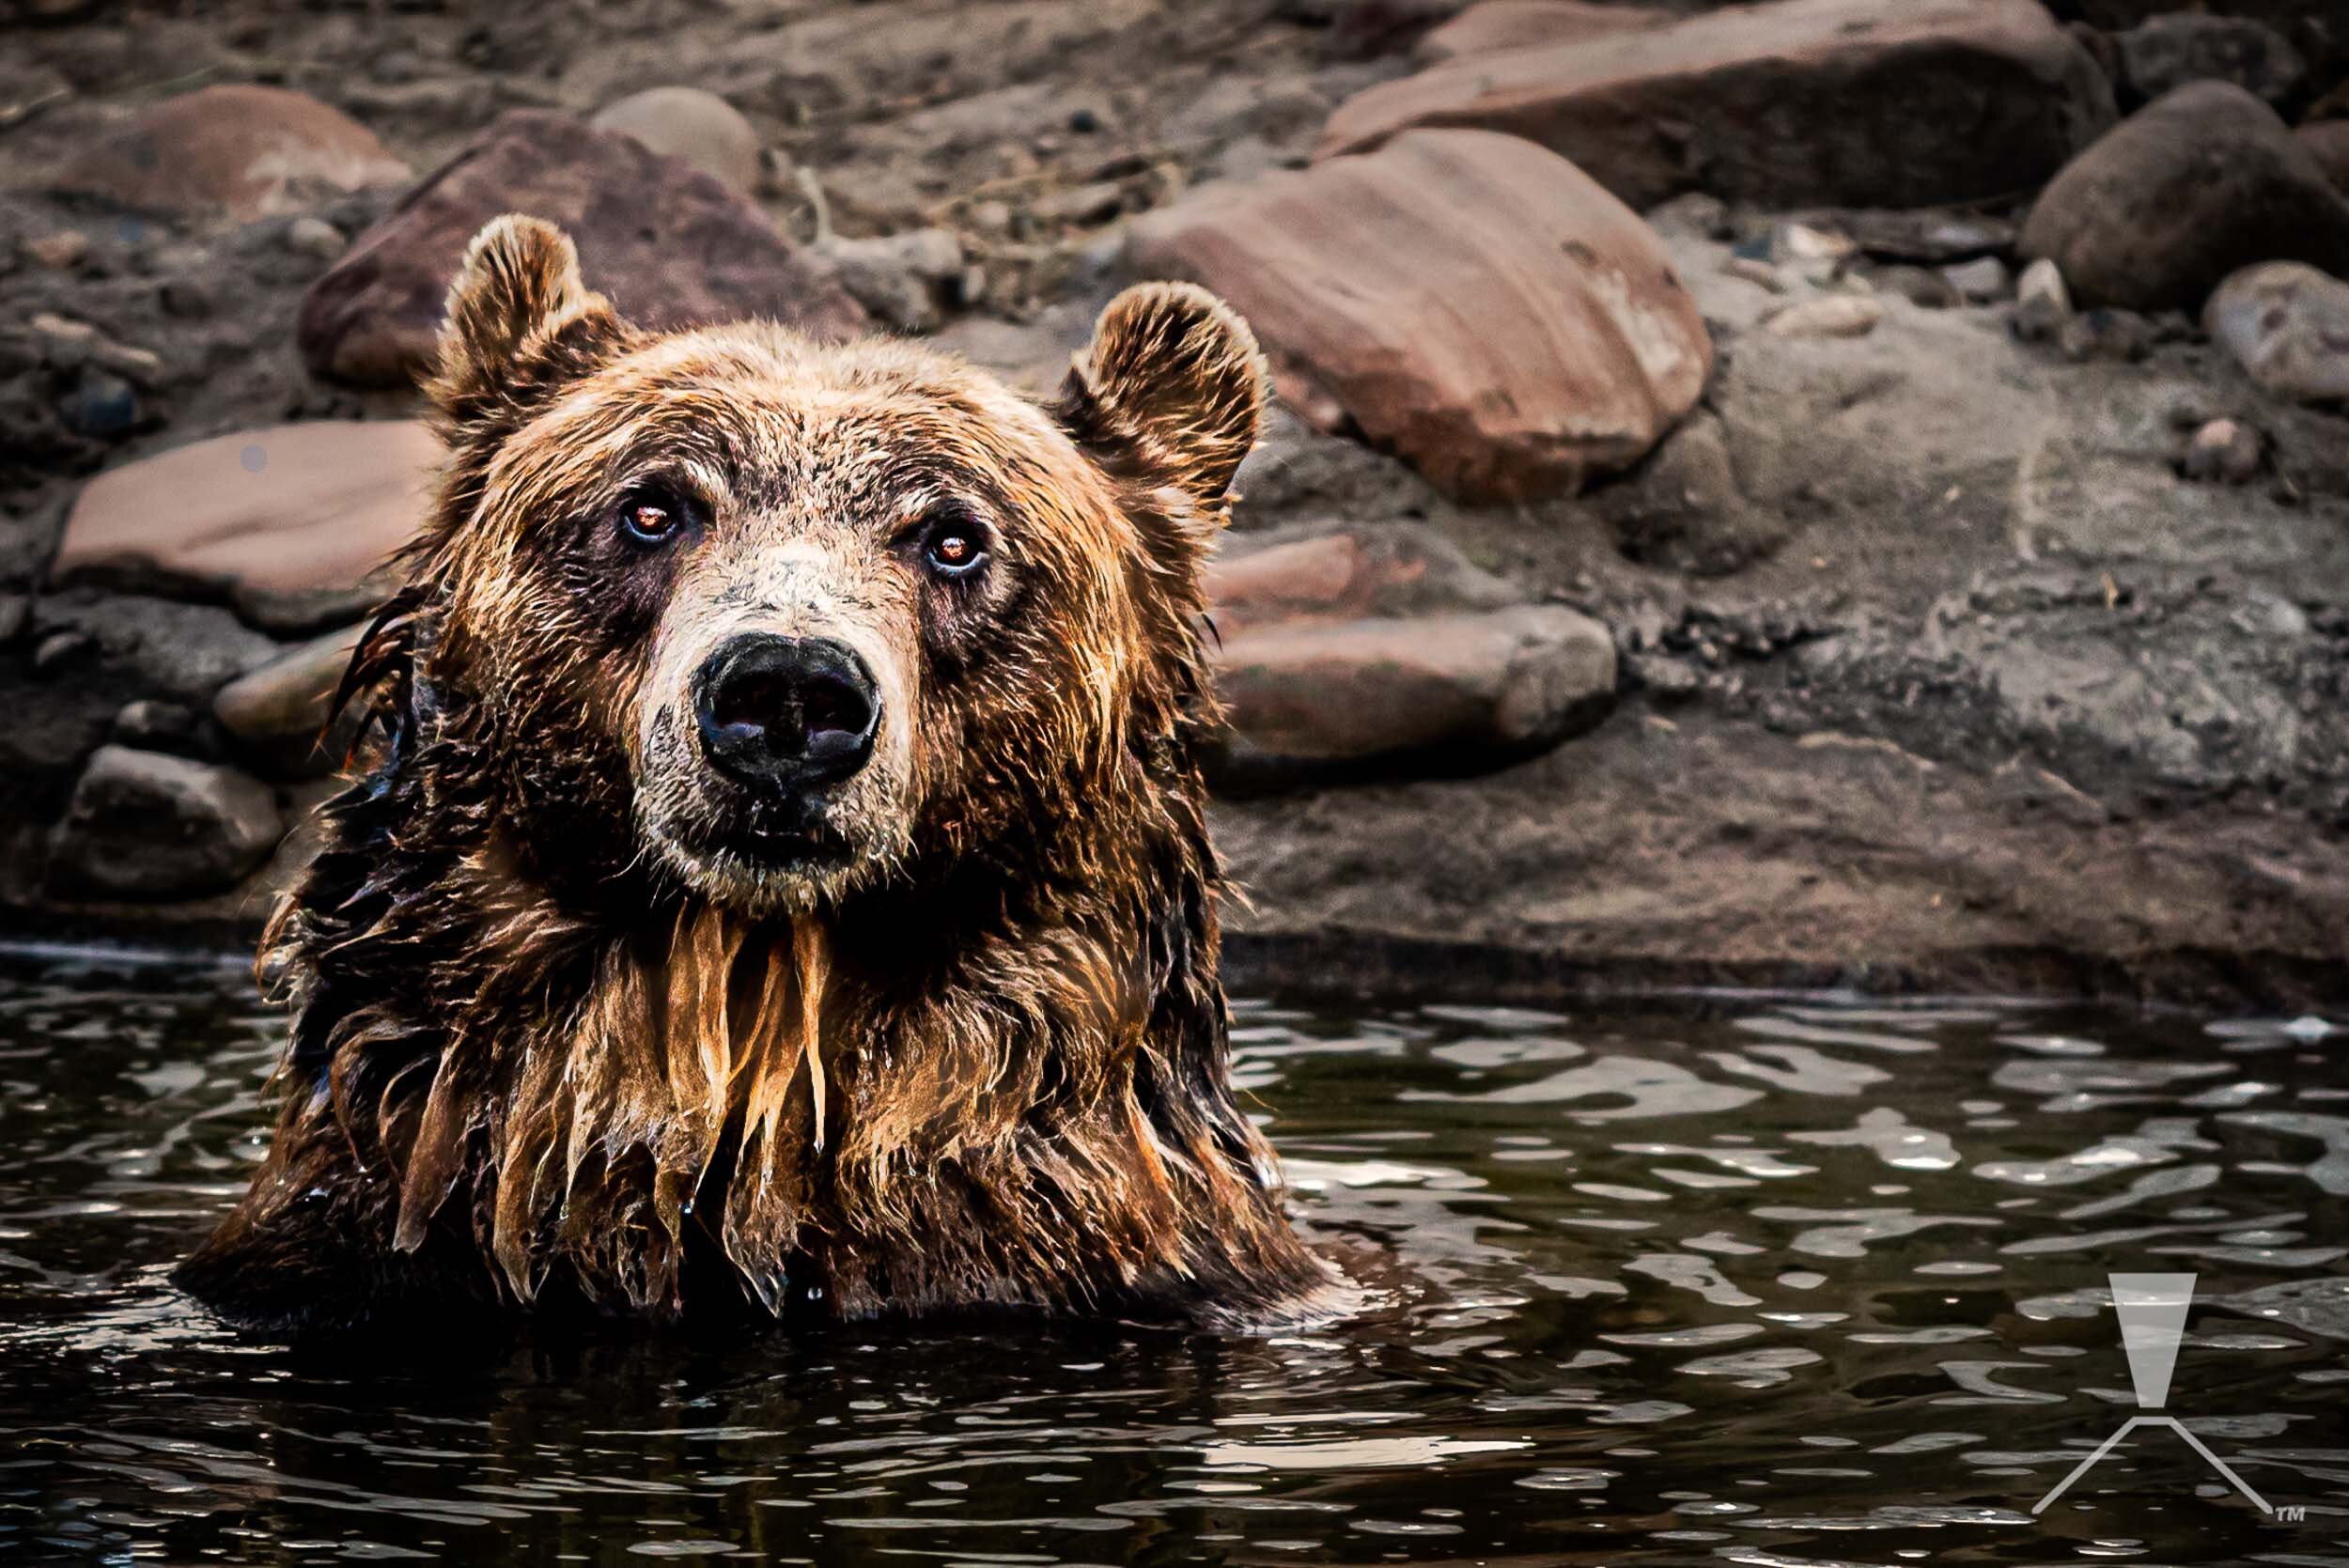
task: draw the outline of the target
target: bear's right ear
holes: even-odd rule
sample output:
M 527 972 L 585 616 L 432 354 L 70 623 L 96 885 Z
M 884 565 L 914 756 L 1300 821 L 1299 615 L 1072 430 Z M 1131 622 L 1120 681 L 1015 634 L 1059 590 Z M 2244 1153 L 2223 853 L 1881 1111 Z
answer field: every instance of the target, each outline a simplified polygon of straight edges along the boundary
M 490 221 L 473 239 L 447 298 L 436 371 L 425 389 L 455 430 L 520 411 L 541 392 L 598 364 L 624 330 L 608 299 L 583 287 L 574 244 L 560 229 L 537 218 L 511 213 Z

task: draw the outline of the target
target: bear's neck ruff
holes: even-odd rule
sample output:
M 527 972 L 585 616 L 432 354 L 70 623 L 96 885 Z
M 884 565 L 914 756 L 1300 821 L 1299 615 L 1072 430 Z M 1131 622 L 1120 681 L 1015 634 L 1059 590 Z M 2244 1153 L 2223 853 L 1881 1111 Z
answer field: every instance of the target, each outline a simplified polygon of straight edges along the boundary
M 746 1285 L 770 1312 L 782 1306 L 786 1270 L 811 1160 L 821 1152 L 827 1108 L 822 1017 L 829 964 L 829 937 L 818 920 L 805 915 L 776 931 L 702 905 L 682 910 L 657 968 L 616 940 L 594 963 L 587 991 L 567 1017 L 517 1022 L 518 1038 L 453 1039 L 440 1060 L 401 1169 L 395 1248 L 413 1252 L 461 1177 L 490 1188 L 485 1241 L 508 1290 L 524 1301 L 536 1296 L 553 1266 L 610 1254 L 615 1234 L 637 1237 L 635 1265 L 590 1285 L 640 1310 L 677 1303 L 686 1223 L 708 1178 L 722 1177 L 723 1203 L 711 1228 Z M 724 1145 L 731 1170 L 712 1172 Z
M 327 1193 L 368 1248 L 475 1296 L 527 1304 L 554 1293 L 623 1315 L 675 1316 L 716 1287 L 774 1312 L 817 1301 L 826 1316 L 980 1307 L 1260 1316 L 1327 1297 L 1329 1276 L 1286 1223 L 1269 1150 L 1232 1100 L 1208 866 L 1173 840 L 1143 859 L 1178 869 L 1170 884 L 1052 898 L 1053 919 L 1004 909 L 905 930 L 910 897 L 926 908 L 945 894 L 899 893 L 879 908 L 759 921 L 694 902 L 621 931 L 566 909 L 488 840 L 426 866 L 375 863 L 386 850 L 356 819 L 391 801 L 362 792 L 280 936 L 299 1007 L 286 1109 L 268 1166 L 213 1249 L 285 1223 L 304 1194 Z M 458 956 L 417 972 L 426 908 L 433 951 Z

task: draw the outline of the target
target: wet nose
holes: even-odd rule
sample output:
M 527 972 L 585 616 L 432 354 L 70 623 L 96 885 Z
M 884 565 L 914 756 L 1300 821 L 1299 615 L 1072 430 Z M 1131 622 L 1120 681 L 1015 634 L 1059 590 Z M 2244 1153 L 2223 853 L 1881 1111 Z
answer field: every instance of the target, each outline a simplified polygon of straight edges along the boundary
M 879 694 L 870 673 L 852 649 L 833 641 L 746 633 L 724 642 L 706 661 L 695 678 L 696 714 L 706 754 L 716 768 L 746 784 L 773 789 L 816 786 L 848 778 L 863 768 L 870 757 L 879 715 Z

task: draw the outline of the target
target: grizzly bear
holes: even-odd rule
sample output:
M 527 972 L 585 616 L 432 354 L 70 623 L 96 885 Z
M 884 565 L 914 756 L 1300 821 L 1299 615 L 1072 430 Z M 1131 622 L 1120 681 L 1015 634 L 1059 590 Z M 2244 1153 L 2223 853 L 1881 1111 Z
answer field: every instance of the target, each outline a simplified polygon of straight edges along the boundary
M 1330 1301 L 1335 1277 L 1290 1228 L 1270 1149 L 1234 1100 L 1219 963 L 1219 871 L 1196 754 L 1220 720 L 1203 652 L 1202 573 L 1266 398 L 1261 355 L 1245 324 L 1202 289 L 1143 285 L 1111 303 L 1054 401 L 1040 407 L 957 360 L 902 341 L 823 345 L 757 321 L 653 334 L 583 286 L 571 241 L 541 222 L 509 215 L 477 235 L 452 289 L 430 395 L 450 455 L 403 588 L 367 631 L 343 685 L 372 721 L 362 776 L 322 812 L 324 845 L 274 919 L 261 960 L 294 1006 L 273 1142 L 245 1195 L 178 1277 L 230 1321 L 286 1334 L 441 1323 L 453 1309 L 537 1306 L 663 1320 L 706 1311 L 835 1318 L 978 1309 L 1190 1319 L 1284 1315 Z

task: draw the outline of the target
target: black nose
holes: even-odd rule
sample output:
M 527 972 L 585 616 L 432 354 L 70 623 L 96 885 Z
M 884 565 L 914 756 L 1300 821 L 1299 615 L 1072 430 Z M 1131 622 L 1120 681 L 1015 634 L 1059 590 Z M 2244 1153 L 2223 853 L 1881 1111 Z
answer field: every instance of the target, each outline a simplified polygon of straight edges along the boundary
M 835 642 L 747 633 L 725 642 L 703 665 L 695 680 L 697 718 L 706 753 L 715 768 L 749 784 L 781 788 L 818 785 L 849 777 L 863 768 L 870 756 L 879 716 L 879 699 L 870 672 L 852 650 Z

